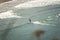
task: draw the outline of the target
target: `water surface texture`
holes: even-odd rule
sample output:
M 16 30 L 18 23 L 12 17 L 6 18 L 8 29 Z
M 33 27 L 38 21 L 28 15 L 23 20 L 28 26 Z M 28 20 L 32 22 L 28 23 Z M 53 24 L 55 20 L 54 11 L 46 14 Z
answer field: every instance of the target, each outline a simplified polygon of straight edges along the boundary
M 21 16 L 25 18 L 21 18 L 19 19 L 19 18 L 6 18 L 6 19 L 0 20 L 1 23 L 3 23 L 4 22 L 5 24 L 0 24 L 3 27 L 7 25 L 7 28 L 6 27 L 4 29 L 2 28 L 3 30 L 2 32 L 0 32 L 1 35 L 0 35 L 0 40 L 60 40 L 60 6 L 59 5 L 54 5 L 52 6 L 53 5 L 45 6 L 45 7 L 33 7 L 33 8 L 27 8 L 27 9 L 16 9 L 16 10 L 13 10 L 14 13 L 15 13 L 15 15 Z M 35 30 L 43 30 L 44 31 L 44 34 L 41 35 L 39 38 L 37 37 L 33 33 Z M 31 19 L 31 22 L 29 22 L 29 19 Z M 5 24 L 7 24 L 5 25 Z M 4 30 L 4 29 L 6 29 Z M 8 23 L 9 23 L 9 24 Z

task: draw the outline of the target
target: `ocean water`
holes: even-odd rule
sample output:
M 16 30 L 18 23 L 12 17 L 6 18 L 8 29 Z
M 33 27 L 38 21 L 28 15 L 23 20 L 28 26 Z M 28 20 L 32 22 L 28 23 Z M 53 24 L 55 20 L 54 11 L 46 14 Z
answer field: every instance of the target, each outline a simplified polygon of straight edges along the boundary
M 14 15 L 16 15 L 24 17 L 24 18 L 19 19 L 17 18 L 9 18 L 1 20 L 0 21 L 1 25 L 0 23 L 1 27 L 0 25 L 1 28 L 0 29 L 4 31 L 1 31 L 0 34 L 0 40 L 51 40 L 55 39 L 56 40 L 60 40 L 60 6 L 58 5 L 53 5 L 55 6 L 50 5 L 49 6 L 41 7 L 36 7 L 25 9 L 17 9 L 12 11 L 16 14 Z M 44 35 L 43 33 L 39 38 L 34 35 L 33 32 L 36 30 L 43 30 L 44 31 Z M 31 22 L 29 22 L 29 19 L 31 19 Z M 8 24 L 9 23 L 11 24 Z M 5 25 L 4 26 L 4 24 L 5 24 Z

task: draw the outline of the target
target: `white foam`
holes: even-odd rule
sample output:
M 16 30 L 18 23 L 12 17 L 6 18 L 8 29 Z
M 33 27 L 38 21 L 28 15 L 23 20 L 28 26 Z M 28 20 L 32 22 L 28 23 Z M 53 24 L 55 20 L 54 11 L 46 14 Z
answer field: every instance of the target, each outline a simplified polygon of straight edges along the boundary
M 44 25 L 49 25 L 51 24 L 43 23 L 38 21 L 34 21 L 36 22 L 33 22 L 33 24 L 37 24 Z
M 25 3 L 19 4 L 13 7 L 20 9 L 18 8 L 26 8 L 37 7 L 49 5 L 51 4 L 51 5 L 55 4 L 59 4 L 59 1 L 53 0 L 32 0 L 34 1 L 30 1 Z
M 0 19 L 9 18 L 15 17 L 16 18 L 24 18 L 21 16 L 13 15 L 15 14 L 11 11 L 13 10 L 11 10 L 6 12 L 0 13 Z

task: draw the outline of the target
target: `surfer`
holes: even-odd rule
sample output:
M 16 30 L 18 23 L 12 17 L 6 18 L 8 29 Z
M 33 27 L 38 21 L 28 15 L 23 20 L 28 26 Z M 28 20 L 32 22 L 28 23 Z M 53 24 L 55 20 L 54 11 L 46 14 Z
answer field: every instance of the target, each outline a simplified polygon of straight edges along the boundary
M 29 21 L 31 24 L 31 19 L 29 17 Z

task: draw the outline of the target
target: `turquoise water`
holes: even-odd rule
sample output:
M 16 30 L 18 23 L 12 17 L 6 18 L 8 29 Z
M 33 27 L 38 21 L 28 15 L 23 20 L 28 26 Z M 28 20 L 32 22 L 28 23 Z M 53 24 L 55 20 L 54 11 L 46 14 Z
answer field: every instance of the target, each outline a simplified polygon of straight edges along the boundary
M 0 30 L 3 29 L 3 31 L 0 32 L 0 40 L 38 40 L 38 38 L 35 35 L 33 35 L 33 33 L 35 30 L 43 30 L 44 31 L 44 34 L 43 35 L 41 35 L 41 37 L 39 38 L 39 40 L 52 40 L 53 38 L 57 38 L 58 40 L 60 40 L 60 6 L 59 5 L 55 5 L 55 6 L 46 6 L 46 7 L 34 7 L 34 8 L 28 8 L 28 9 L 16 9 L 16 10 L 13 10 L 14 13 L 15 13 L 15 15 L 19 15 L 19 16 L 22 16 L 26 18 L 21 18 L 21 19 L 18 19 L 18 18 L 11 18 L 10 19 L 8 18 L 8 19 L 3 19 L 3 20 L 0 20 L 0 22 L 1 24 L 0 25 L 2 25 L 1 27 L 3 27 L 3 28 L 0 28 Z M 35 24 L 33 22 L 36 22 L 37 21 L 41 22 L 41 23 L 49 24 L 49 25 Z M 31 19 L 31 23 L 29 23 L 29 17 Z M 9 22 L 10 24 L 8 24 Z M 1 23 L 4 23 L 4 24 Z M 7 26 L 7 25 L 9 25 Z M 5 28 L 4 27 L 5 26 Z M 8 27 L 6 28 L 6 27 Z M 4 30 L 6 30 L 4 31 Z M 4 25 L 5 24 L 5 25 Z
M 40 29 L 40 30 L 44 30 L 45 32 L 41 37 L 40 40 L 51 40 L 54 36 L 57 36 L 59 38 L 60 35 L 58 35 L 60 33 L 59 29 L 57 29 L 53 27 L 52 26 L 50 27 L 50 26 L 46 26 L 44 25 L 43 27 L 42 25 L 36 25 L 36 24 L 35 25 L 34 24 L 27 24 L 21 27 L 21 28 L 18 28 L 11 30 L 11 32 L 9 33 L 8 38 L 9 40 L 37 40 L 37 38 L 35 36 L 34 37 L 32 33 L 34 30 L 37 30 Z M 58 32 L 57 31 L 58 31 Z M 56 32 L 57 32 L 57 33 Z

